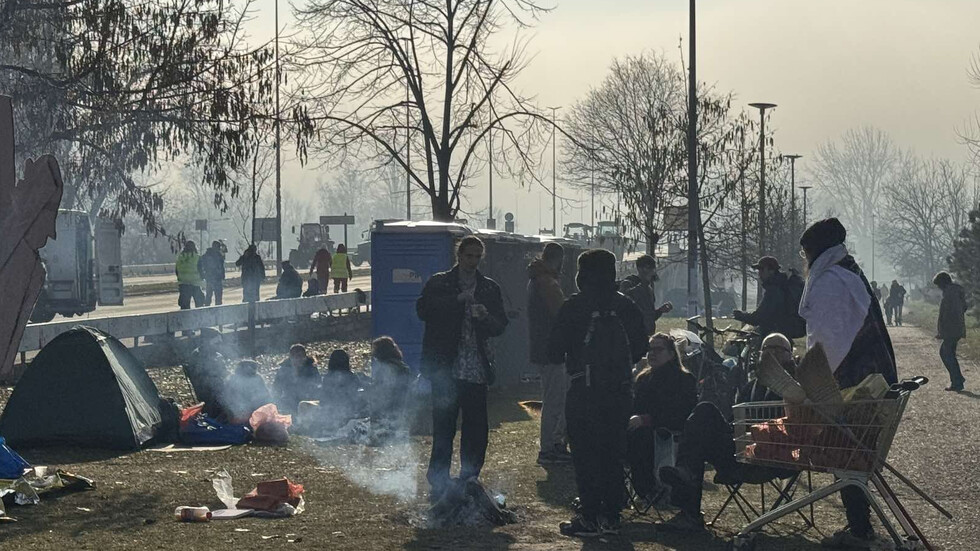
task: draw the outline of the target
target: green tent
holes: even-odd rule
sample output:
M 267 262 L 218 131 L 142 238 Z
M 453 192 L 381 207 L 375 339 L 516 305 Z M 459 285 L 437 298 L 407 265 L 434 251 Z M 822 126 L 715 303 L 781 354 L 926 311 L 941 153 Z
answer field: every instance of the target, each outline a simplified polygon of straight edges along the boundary
M 0 433 L 10 445 L 20 448 L 63 445 L 120 449 L 138 449 L 155 437 L 162 423 L 158 390 L 141 363 L 115 338 L 91 327 L 76 326 L 52 340 L 35 357 L 16 386 L 0 418 Z

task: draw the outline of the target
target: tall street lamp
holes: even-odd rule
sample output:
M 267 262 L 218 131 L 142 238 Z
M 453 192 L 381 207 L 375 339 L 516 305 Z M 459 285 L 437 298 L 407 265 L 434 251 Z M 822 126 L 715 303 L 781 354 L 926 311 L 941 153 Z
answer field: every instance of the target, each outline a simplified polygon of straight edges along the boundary
M 489 207 L 487 223 L 487 229 L 496 229 L 496 221 L 494 217 L 493 204 L 493 174 L 494 170 L 493 163 L 493 153 L 492 148 L 493 144 L 492 137 L 492 119 L 493 115 L 492 98 L 489 102 L 489 106 L 490 110 L 488 119 L 491 119 L 490 125 L 487 129 L 488 143 L 489 185 Z
M 765 173 L 766 164 L 765 149 L 765 113 L 767 109 L 775 108 L 777 104 L 760 102 L 748 104 L 752 107 L 759 109 L 761 122 L 760 129 L 760 171 L 759 194 L 759 256 L 760 258 L 766 255 L 765 241 L 766 233 L 766 196 Z M 757 304 L 761 301 L 762 293 L 761 280 L 757 282 Z
M 791 161 L 791 236 L 795 237 L 797 229 L 797 221 L 795 197 L 795 161 L 803 156 L 799 154 L 791 154 L 783 156 Z
M 406 150 L 406 220 L 412 221 L 411 202 L 411 172 L 410 165 L 411 161 L 410 120 L 411 111 L 410 106 L 411 99 L 410 94 L 410 80 L 406 73 L 406 112 L 405 116 L 406 132 L 405 140 Z M 411 46 L 411 38 L 402 38 L 406 45 L 405 58 L 406 56 L 406 68 L 410 68 L 408 53 Z
M 800 188 L 803 192 L 803 226 L 805 231 L 807 225 L 807 190 L 812 188 L 814 186 L 800 186 Z
M 694 316 L 698 314 L 697 291 L 697 265 L 698 261 L 697 240 L 700 221 L 698 186 L 697 143 L 696 131 L 697 127 L 697 89 L 696 66 L 696 0 L 690 0 L 689 9 L 689 54 L 690 60 L 688 81 L 689 85 L 688 94 L 689 115 L 688 126 L 688 166 L 689 170 L 688 209 L 688 277 L 687 285 L 688 316 Z M 712 320 L 707 319 L 709 326 Z
M 276 160 L 276 220 L 277 226 L 276 249 L 276 275 L 281 274 L 282 254 L 282 216 L 281 193 L 281 142 L 280 101 L 279 97 L 281 76 L 280 70 L 279 47 L 279 38 L 280 32 L 279 23 L 278 0 L 276 0 L 274 21 L 275 27 L 275 77 L 276 81 L 275 92 L 275 138 Z
M 552 231 L 554 236 L 557 236 L 557 222 L 556 199 L 556 177 L 557 173 L 556 156 L 556 111 L 561 107 L 549 107 L 552 111 L 552 151 L 553 171 L 552 202 Z

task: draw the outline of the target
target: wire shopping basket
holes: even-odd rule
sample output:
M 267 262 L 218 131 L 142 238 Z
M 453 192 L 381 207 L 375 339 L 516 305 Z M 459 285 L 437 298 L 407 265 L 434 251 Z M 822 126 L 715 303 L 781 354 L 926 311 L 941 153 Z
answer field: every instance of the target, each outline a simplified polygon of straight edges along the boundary
M 848 487 L 858 487 L 864 494 L 898 549 L 932 548 L 882 475 L 883 468 L 888 470 L 948 518 L 953 518 L 948 512 L 903 475 L 888 464 L 887 457 L 912 391 L 929 381 L 922 376 L 893 386 L 891 391 L 882 399 L 854 401 L 834 404 L 770 402 L 750 402 L 735 405 L 733 426 L 737 459 L 742 463 L 785 469 L 830 473 L 836 477 L 834 482 L 778 507 L 745 526 L 732 541 L 732 549 L 750 549 L 754 547 L 753 533 L 767 524 Z M 904 538 L 885 514 L 883 506 L 868 488 L 870 482 L 904 532 Z

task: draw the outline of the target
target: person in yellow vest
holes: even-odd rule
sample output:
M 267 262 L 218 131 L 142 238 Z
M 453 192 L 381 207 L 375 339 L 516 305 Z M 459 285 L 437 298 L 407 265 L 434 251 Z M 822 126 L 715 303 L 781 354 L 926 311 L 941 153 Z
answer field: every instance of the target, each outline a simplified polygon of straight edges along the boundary
M 194 241 L 186 241 L 183 250 L 177 257 L 175 271 L 177 277 L 179 294 L 178 299 L 178 305 L 180 309 L 190 309 L 190 302 L 193 297 L 195 308 L 204 305 L 205 299 L 201 286 L 203 279 L 203 273 L 199 264 L 200 258 Z
M 331 273 L 333 277 L 335 293 L 344 292 L 348 292 L 348 283 L 352 273 L 351 263 L 348 257 L 345 244 L 339 244 L 332 259 Z

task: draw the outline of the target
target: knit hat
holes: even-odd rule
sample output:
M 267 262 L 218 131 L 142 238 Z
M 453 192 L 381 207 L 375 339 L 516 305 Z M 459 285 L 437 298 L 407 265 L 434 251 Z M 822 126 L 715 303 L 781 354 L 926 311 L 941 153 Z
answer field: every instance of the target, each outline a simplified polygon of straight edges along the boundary
M 807 253 L 810 259 L 815 259 L 828 249 L 837 245 L 843 244 L 846 238 L 846 229 L 837 218 L 833 217 L 818 221 L 811 225 L 802 235 L 800 239 L 800 244 Z
M 348 353 L 341 349 L 334 349 L 329 358 L 327 367 L 329 371 L 351 371 L 350 359 Z
M 591 249 L 581 254 L 578 259 L 578 272 L 576 276 L 576 284 L 580 290 L 602 291 L 616 289 L 616 258 L 611 252 L 604 249 Z

